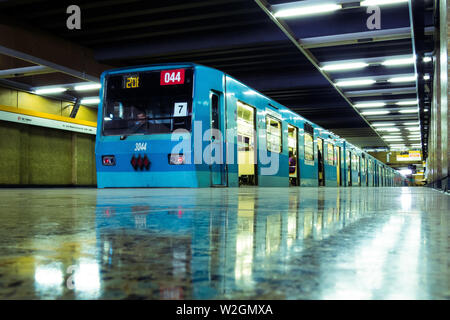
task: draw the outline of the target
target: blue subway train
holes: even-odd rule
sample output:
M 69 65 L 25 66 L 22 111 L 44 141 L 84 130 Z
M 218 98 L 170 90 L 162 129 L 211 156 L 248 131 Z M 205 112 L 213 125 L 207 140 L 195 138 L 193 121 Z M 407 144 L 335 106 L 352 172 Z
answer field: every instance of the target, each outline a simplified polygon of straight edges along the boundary
M 102 73 L 96 144 L 97 183 L 99 188 L 124 187 L 200 187 L 253 185 L 277 187 L 298 186 L 354 187 L 373 186 L 402 186 L 404 181 L 398 172 L 331 132 L 315 124 L 221 71 L 205 66 L 189 63 L 121 68 Z

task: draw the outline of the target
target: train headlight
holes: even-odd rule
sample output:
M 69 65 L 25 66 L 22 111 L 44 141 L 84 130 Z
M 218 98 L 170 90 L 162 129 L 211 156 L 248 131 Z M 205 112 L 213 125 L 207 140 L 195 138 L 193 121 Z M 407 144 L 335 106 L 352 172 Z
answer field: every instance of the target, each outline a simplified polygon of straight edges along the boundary
M 168 156 L 169 160 L 169 164 L 174 165 L 181 165 L 185 163 L 185 159 L 183 154 L 169 154 Z
M 108 156 L 102 156 L 102 164 L 105 166 L 115 166 L 116 164 L 115 156 L 111 155 L 106 155 Z

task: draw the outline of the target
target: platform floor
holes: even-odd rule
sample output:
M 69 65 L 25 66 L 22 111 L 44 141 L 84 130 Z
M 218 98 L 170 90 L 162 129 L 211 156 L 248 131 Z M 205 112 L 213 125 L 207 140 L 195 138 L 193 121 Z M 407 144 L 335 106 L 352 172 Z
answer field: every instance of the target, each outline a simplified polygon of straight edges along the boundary
M 305 299 L 450 299 L 450 196 L 427 188 L 216 188 L 207 189 L 0 189 L 0 299 Z

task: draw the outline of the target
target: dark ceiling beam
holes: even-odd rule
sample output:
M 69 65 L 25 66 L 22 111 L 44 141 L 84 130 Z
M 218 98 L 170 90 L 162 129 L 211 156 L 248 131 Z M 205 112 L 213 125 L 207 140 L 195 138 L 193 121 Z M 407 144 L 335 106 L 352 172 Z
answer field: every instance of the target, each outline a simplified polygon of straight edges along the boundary
M 40 74 L 34 75 L 17 77 L 13 80 L 22 82 L 34 87 L 48 86 L 57 85 L 63 85 L 73 83 L 81 83 L 80 79 L 76 77 L 64 73 L 56 72 L 58 73 L 44 74 Z
M 227 48 L 210 48 L 210 49 L 198 52 L 190 52 L 175 54 L 169 56 L 165 55 L 157 56 L 152 56 L 153 59 L 158 59 L 158 61 L 167 60 L 167 62 L 171 62 L 175 59 L 183 59 L 183 61 L 188 61 L 185 59 L 200 59 L 205 57 L 218 57 L 222 56 L 227 57 L 235 57 L 246 56 L 253 53 L 269 52 L 278 53 L 281 51 L 292 51 L 293 47 L 290 43 L 286 42 L 277 42 L 273 43 L 267 43 L 259 45 L 248 46 Z M 145 56 L 141 59 L 147 59 Z
M 171 5 L 168 1 L 164 6 L 160 7 L 153 6 L 147 9 L 140 8 L 139 4 L 133 7 L 128 6 L 129 3 L 138 2 L 142 2 L 142 0 L 114 0 L 112 1 L 97 1 L 80 5 L 81 10 L 96 9 L 106 7 L 115 7 L 114 10 L 102 10 L 104 14 L 98 14 L 87 16 L 83 19 L 83 25 L 96 24 L 101 22 L 116 21 L 120 19 L 135 18 L 141 16 L 145 16 L 171 14 L 177 11 L 183 13 L 191 9 L 197 9 L 201 10 L 206 8 L 223 4 L 227 5 L 238 2 L 243 0 L 208 0 L 199 2 L 187 1 L 183 3 L 175 4 Z M 49 11 L 44 14 L 27 14 L 25 18 L 29 18 L 60 14 L 61 10 L 56 10 Z M 45 26 L 53 28 L 58 26 L 57 23 L 50 23 Z M 123 10 L 124 4 L 129 9 L 135 9 L 133 10 Z M 214 11 L 212 8 L 210 11 Z
M 84 45 L 88 45 L 99 46 L 100 44 L 104 45 L 108 43 L 114 43 L 126 41 L 134 41 L 151 38 L 185 34 L 187 33 L 211 31 L 226 28 L 228 29 L 233 28 L 244 28 L 249 25 L 260 25 L 265 21 L 261 20 L 245 20 L 247 21 L 232 22 L 228 21 L 221 23 L 216 22 L 209 24 L 203 24 L 198 26 L 188 27 L 181 25 L 177 28 L 167 28 L 163 27 L 160 31 L 156 31 L 150 27 L 151 32 L 128 32 L 120 34 L 116 36 L 101 37 L 99 36 L 92 37 L 88 40 L 81 40 Z
M 283 32 L 271 26 L 262 25 L 257 27 L 245 28 L 239 33 L 218 33 L 213 36 L 209 35 L 208 36 L 188 37 L 183 36 L 172 38 L 169 40 L 161 40 L 154 42 L 150 41 L 143 44 L 112 46 L 99 49 L 95 52 L 95 58 L 99 61 L 105 61 L 123 59 L 134 59 L 142 57 L 150 58 L 154 56 L 173 55 L 178 55 L 184 53 L 190 53 L 201 52 L 207 50 L 226 50 L 235 47 L 270 44 L 278 42 L 287 42 Z
M 286 90 L 296 88 L 305 88 L 309 89 L 312 87 L 325 87 L 329 89 L 326 82 L 321 75 L 316 72 L 299 70 L 286 72 L 278 72 L 275 69 L 275 72 L 261 74 L 240 74 L 238 79 L 247 85 L 256 89 L 259 91 Z
M 5 55 L 0 54 L 0 69 L 10 69 L 26 67 L 33 66 L 36 65 L 16 58 Z
M 372 38 L 376 35 L 367 26 L 367 21 L 372 14 L 368 14 L 365 6 L 352 9 L 335 11 L 330 14 L 313 15 L 309 16 L 304 16 L 299 19 L 282 19 L 289 24 L 291 29 L 299 39 L 337 35 L 342 36 L 347 34 L 354 35 L 360 33 L 366 33 L 365 38 Z M 380 25 L 381 29 L 376 31 L 387 30 L 399 30 L 405 28 L 409 28 L 409 23 L 408 4 L 404 3 L 400 5 L 384 6 L 380 8 Z M 314 24 L 314 28 L 310 27 Z
M 17 6 L 22 5 L 29 5 L 34 3 L 45 2 L 42 0 L 14 0 L 12 1 L 8 1 L 0 2 L 0 8 L 5 8 Z
M 416 88 L 414 87 L 404 87 L 400 88 L 393 88 L 375 89 L 361 90 L 347 91 L 345 94 L 349 97 L 355 97 L 376 96 L 389 95 L 410 94 L 416 94 Z
M 367 43 L 407 39 L 411 39 L 411 27 L 406 27 L 391 29 L 383 29 L 374 31 L 370 31 L 332 35 L 318 37 L 304 38 L 299 40 L 303 47 L 307 49 L 329 47 L 346 45 Z M 425 35 L 432 35 L 434 32 L 434 27 L 427 27 L 425 31 Z
M 11 78 L 27 76 L 42 74 L 47 74 L 56 72 L 54 70 L 44 66 L 29 66 L 31 67 L 26 67 L 0 70 L 0 78 Z
M 33 30 L 33 31 L 13 25 L 0 24 L 0 54 L 5 55 L 50 68 L 56 71 L 64 73 L 80 79 L 92 81 L 98 81 L 101 73 L 110 67 L 98 63 L 95 59 L 91 50 L 65 40 Z
M 216 11 L 194 15 L 190 15 L 182 17 L 176 17 L 164 19 L 158 19 L 147 21 L 133 23 L 132 20 L 126 23 L 94 28 L 85 28 L 76 33 L 66 32 L 66 35 L 73 37 L 82 37 L 88 35 L 98 35 L 112 32 L 127 31 L 138 29 L 161 26 L 166 27 L 171 24 L 185 24 L 185 28 L 192 22 L 201 20 L 216 19 L 226 17 L 231 17 L 235 15 L 248 15 L 258 12 L 256 8 L 252 9 L 243 8 L 245 9 L 235 10 L 231 12 L 223 11 L 216 12 Z
M 143 0 L 107 0 L 105 1 L 92 1 L 89 3 L 79 5 L 82 10 L 87 9 L 91 9 L 109 7 L 119 5 L 123 6 L 124 5 L 128 5 L 131 3 L 135 3 Z M 52 6 L 52 9 L 46 10 L 39 10 L 32 12 L 23 12 L 22 17 L 26 19 L 35 18 L 39 18 L 46 17 L 54 15 L 60 15 L 62 10 L 58 7 Z M 83 18 L 83 23 L 85 20 Z

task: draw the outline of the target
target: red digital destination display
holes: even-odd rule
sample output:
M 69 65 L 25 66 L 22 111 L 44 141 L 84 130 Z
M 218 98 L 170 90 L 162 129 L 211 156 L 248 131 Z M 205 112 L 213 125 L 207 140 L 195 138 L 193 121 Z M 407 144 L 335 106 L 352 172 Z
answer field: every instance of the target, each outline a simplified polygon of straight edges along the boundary
M 185 69 L 175 69 L 171 70 L 161 71 L 160 84 L 161 85 L 169 85 L 184 84 L 185 78 Z

